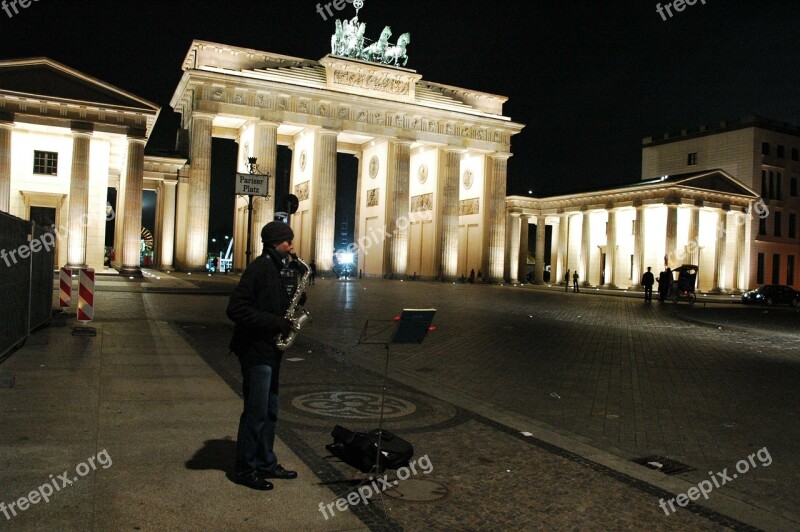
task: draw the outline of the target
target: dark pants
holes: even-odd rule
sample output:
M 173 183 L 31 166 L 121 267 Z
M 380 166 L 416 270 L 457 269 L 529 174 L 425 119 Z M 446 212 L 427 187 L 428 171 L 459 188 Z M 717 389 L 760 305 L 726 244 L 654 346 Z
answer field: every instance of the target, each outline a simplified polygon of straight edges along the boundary
M 577 281 L 573 281 L 573 291 L 575 292 L 579 292 L 579 290 L 578 281 L 576 280 Z
M 652 301 L 652 293 L 653 289 L 652 285 L 648 286 L 644 286 L 645 296 L 645 301 Z
M 265 473 L 277 465 L 277 459 L 273 451 L 279 403 L 278 395 L 270 392 L 272 373 L 272 368 L 265 364 L 261 364 L 242 368 L 244 408 L 240 418 L 237 440 L 237 450 L 235 472 L 237 476 L 245 476 L 255 472 Z

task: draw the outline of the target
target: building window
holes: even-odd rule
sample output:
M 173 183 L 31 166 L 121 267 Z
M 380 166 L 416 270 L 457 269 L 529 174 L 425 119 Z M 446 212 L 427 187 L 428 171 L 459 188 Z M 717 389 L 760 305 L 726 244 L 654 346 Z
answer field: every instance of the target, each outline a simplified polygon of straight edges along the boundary
M 767 199 L 774 199 L 775 195 L 775 175 L 773 171 L 769 171 L 769 186 L 768 195 Z
M 762 155 L 769 155 L 770 153 L 770 146 L 768 142 L 762 142 Z
M 792 161 L 798 161 L 799 157 L 799 152 L 798 148 L 791 148 L 791 157 Z
M 782 145 L 777 145 L 776 150 L 776 156 L 779 158 L 784 158 L 784 146 Z
M 787 259 L 787 271 L 786 284 L 792 286 L 794 283 L 794 255 L 789 255 Z
M 776 174 L 776 198 L 774 199 L 781 200 L 782 200 L 782 175 L 779 171 Z
M 780 254 L 773 254 L 772 267 L 772 284 L 780 284 Z
M 794 213 L 789 213 L 789 218 L 788 237 L 791 238 L 795 238 L 796 236 L 796 214 Z
M 759 235 L 766 235 L 766 218 L 764 217 L 760 217 L 759 220 Z
M 762 170 L 761 187 L 761 195 L 766 198 L 768 194 L 767 181 L 767 172 L 766 170 Z
M 781 221 L 782 223 L 781 216 L 781 212 L 775 212 L 774 215 L 774 236 L 779 237 L 781 236 Z
M 48 152 L 35 150 L 34 153 L 34 163 L 33 172 L 34 174 L 49 175 L 57 175 L 58 152 Z
M 795 177 L 791 177 L 790 182 L 790 194 L 793 198 L 797 196 L 797 178 Z
M 687 164 L 688 166 L 692 166 L 697 164 L 697 154 L 698 153 L 694 152 L 693 153 L 689 153 L 687 159 Z
M 757 259 L 757 284 L 764 284 L 765 273 L 764 268 L 765 270 L 765 255 L 763 252 L 759 252 Z

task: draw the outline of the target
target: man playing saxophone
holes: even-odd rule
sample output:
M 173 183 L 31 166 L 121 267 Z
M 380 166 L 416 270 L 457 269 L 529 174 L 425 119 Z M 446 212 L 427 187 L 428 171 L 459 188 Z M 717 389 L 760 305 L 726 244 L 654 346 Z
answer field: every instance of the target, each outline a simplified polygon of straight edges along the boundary
M 261 235 L 263 246 L 263 253 L 247 267 L 229 301 L 226 314 L 236 324 L 230 347 L 240 361 L 243 379 L 244 406 L 238 431 L 235 476 L 237 483 L 259 490 L 270 490 L 274 485 L 267 479 L 295 479 L 298 473 L 286 469 L 279 464 L 273 449 L 279 402 L 278 397 L 279 374 L 282 351 L 275 346 L 275 337 L 285 338 L 294 330 L 291 321 L 285 317 L 291 301 L 281 278 L 286 259 L 292 251 L 293 230 L 284 222 L 270 222 L 262 228 Z

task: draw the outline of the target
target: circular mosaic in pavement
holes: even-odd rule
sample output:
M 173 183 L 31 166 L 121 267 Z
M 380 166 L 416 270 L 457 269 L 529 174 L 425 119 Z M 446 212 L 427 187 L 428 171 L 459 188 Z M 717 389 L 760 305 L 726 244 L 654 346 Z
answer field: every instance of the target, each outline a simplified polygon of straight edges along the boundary
M 352 429 L 363 430 L 377 427 L 381 412 L 380 408 L 382 391 L 381 386 L 343 386 L 337 389 L 330 385 L 286 385 L 281 388 L 281 397 L 284 401 L 281 412 L 281 422 L 312 427 L 330 427 L 332 423 L 340 423 Z M 383 410 L 385 427 L 391 430 L 401 432 L 408 430 L 430 429 L 434 427 L 457 425 L 464 421 L 463 414 L 454 406 L 421 393 L 391 385 L 386 391 L 386 398 Z
M 325 416 L 355 419 L 378 419 L 381 415 L 381 395 L 376 393 L 355 391 L 325 391 L 305 394 L 294 397 L 291 402 L 292 406 L 303 411 Z M 416 410 L 416 406 L 412 403 L 398 397 L 387 395 L 383 405 L 383 419 L 389 419 L 403 417 L 413 414 Z

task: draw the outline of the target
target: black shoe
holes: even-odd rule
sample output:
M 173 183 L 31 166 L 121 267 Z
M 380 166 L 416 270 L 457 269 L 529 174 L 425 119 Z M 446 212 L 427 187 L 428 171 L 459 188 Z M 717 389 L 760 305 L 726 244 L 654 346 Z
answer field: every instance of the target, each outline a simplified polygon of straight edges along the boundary
M 273 489 L 273 484 L 255 473 L 251 473 L 243 476 L 237 476 L 235 482 L 238 484 L 246 486 L 252 489 L 264 491 Z
M 277 479 L 294 479 L 298 476 L 296 471 L 286 470 L 281 464 L 277 464 L 269 471 L 260 474 L 263 479 L 268 479 L 272 478 Z

